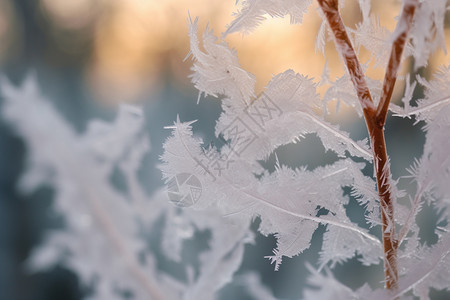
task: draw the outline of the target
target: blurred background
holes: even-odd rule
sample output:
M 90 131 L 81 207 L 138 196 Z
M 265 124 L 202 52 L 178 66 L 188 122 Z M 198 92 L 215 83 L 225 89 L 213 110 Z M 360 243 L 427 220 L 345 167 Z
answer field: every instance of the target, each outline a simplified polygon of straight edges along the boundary
M 0 0 L 0 58 L 1 76 L 18 85 L 29 72 L 35 73 L 43 94 L 79 132 L 83 132 L 89 119 L 96 118 L 113 119 L 119 102 L 136 103 L 144 107 L 152 149 L 151 153 L 144 163 L 143 174 L 149 194 L 162 185 L 160 172 L 155 167 L 162 150 L 161 146 L 168 134 L 162 127 L 173 123 L 178 113 L 182 121 L 200 119 L 193 128 L 207 140 L 212 140 L 215 122 L 220 113 L 219 101 L 212 99 L 203 100 L 196 106 L 197 95 L 188 78 L 191 60 L 183 61 L 190 49 L 187 31 L 188 13 L 194 18 L 198 15 L 200 33 L 209 25 L 217 35 L 224 31 L 235 9 L 235 1 L 206 0 Z M 27 272 L 24 264 L 32 249 L 44 240 L 45 231 L 61 223 L 61 217 L 52 213 L 52 192 L 44 189 L 26 197 L 17 192 L 15 185 L 23 169 L 26 150 L 22 141 L 0 119 L 0 300 L 17 299 L 81 299 L 84 292 L 75 274 L 61 266 L 35 273 Z M 234 34 L 226 38 L 230 46 L 236 49 L 242 66 L 257 76 L 257 92 L 261 92 L 272 76 L 290 68 L 319 80 L 326 60 L 329 64 L 332 79 L 343 74 L 344 70 L 332 43 L 327 44 L 326 57 L 314 50 L 315 39 L 321 20 L 313 4 L 301 25 L 290 26 L 288 18 L 268 20 L 249 36 Z M 249 246 L 243 268 L 258 270 L 264 281 L 280 298 L 299 298 L 307 273 L 303 263 L 308 260 L 316 261 L 320 243 L 315 243 L 305 254 L 284 263 L 279 272 L 273 273 L 273 267 L 262 256 L 270 254 L 275 239 L 258 236 L 256 246 Z M 393 160 L 394 177 L 398 177 L 415 156 L 420 155 L 423 136 L 418 127 L 410 130 L 411 120 L 392 120 L 386 126 L 397 129 L 387 138 Z M 316 141 L 312 138 L 313 147 L 299 146 L 282 148 L 277 151 L 281 162 L 297 166 L 307 162 L 322 165 L 330 154 L 316 155 L 314 149 Z M 373 1 L 373 12 L 380 16 L 380 23 L 392 31 L 395 26 L 395 17 L 400 9 L 400 0 Z M 348 284 L 358 288 L 363 282 L 366 269 L 357 265 L 356 261 L 352 273 L 336 267 Z M 347 1 L 343 15 L 347 25 L 351 26 L 362 20 L 356 1 Z M 356 138 L 365 137 L 365 127 L 349 118 L 341 120 L 342 126 Z M 442 51 L 434 54 L 429 68 L 417 71 L 429 75 L 436 66 L 449 63 L 449 58 Z M 380 80 L 384 74 L 382 68 L 373 68 L 367 74 Z M 226 299 L 236 298 L 235 291 L 224 291 L 222 297 Z M 412 150 L 406 154 L 400 152 L 400 145 Z M 400 84 L 395 97 L 397 101 L 403 89 Z M 361 59 L 366 60 L 369 54 L 361 51 Z M 411 68 L 413 62 L 407 62 L 404 67 Z M 447 37 L 450 32 L 447 19 Z M 447 49 L 450 49 L 450 42 L 447 38 Z

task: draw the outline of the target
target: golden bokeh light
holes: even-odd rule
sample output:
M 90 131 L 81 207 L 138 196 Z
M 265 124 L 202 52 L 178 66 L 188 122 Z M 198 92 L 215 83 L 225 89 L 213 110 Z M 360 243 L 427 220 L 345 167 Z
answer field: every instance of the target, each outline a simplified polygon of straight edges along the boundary
M 17 21 L 13 7 L 10 1 L 6 0 L 0 0 L 0 59 L 2 63 L 8 59 L 9 54 L 15 52 L 15 48 L 20 47 L 22 31 L 21 24 Z
M 212 19 L 217 21 L 223 18 L 223 12 L 228 5 L 229 14 L 233 3 L 225 5 L 223 1 L 209 1 L 207 6 L 203 1 L 179 1 L 175 0 L 157 1 L 129 0 L 124 1 L 116 0 L 109 4 L 108 12 L 102 16 L 102 20 L 96 29 L 95 50 L 92 66 L 88 73 L 89 82 L 93 85 L 93 90 L 97 91 L 103 99 L 110 99 L 122 101 L 134 97 L 147 91 L 151 88 L 155 89 L 168 76 L 172 76 L 180 82 L 186 82 L 189 68 L 189 63 L 183 63 L 183 59 L 189 51 L 188 26 L 188 7 L 193 15 L 199 15 L 203 20 Z
M 100 9 L 104 6 L 105 0 L 40 0 L 41 8 L 44 14 L 48 14 L 49 18 L 54 22 L 58 24 L 59 27 L 66 29 L 79 29 L 87 26 L 94 21 L 98 14 Z
M 108 101 L 124 101 L 136 98 L 157 89 L 168 78 L 182 85 L 189 86 L 188 74 L 192 61 L 182 62 L 189 50 L 188 27 L 188 12 L 193 18 L 199 17 L 199 34 L 203 33 L 207 25 L 212 28 L 217 36 L 226 29 L 226 25 L 231 22 L 233 12 L 238 11 L 234 1 L 212 0 L 104 0 L 100 1 L 88 0 L 41 0 L 45 11 L 64 27 L 74 28 L 90 24 L 93 35 L 94 53 L 86 71 L 86 81 L 99 98 Z M 322 73 L 324 64 L 327 60 L 332 80 L 344 73 L 344 66 L 340 60 L 332 42 L 327 43 L 325 56 L 315 51 L 315 39 L 321 23 L 321 19 L 317 11 L 317 4 L 312 4 L 301 25 L 290 25 L 288 17 L 282 18 L 268 19 L 250 35 L 244 36 L 236 32 L 225 38 L 229 46 L 237 50 L 240 62 L 245 69 L 257 76 L 257 91 L 261 92 L 272 76 L 289 69 L 318 79 Z M 380 24 L 393 32 L 396 22 L 395 18 L 401 9 L 400 1 L 374 1 L 372 10 L 380 19 Z M 343 11 L 343 17 L 346 25 L 354 28 L 355 24 L 362 20 L 357 1 L 347 1 Z M 368 75 L 374 79 L 383 79 L 383 66 L 373 69 L 373 64 L 369 64 Z M 371 54 L 361 48 L 360 57 L 363 62 L 368 60 Z M 433 61 L 449 60 L 441 53 L 434 57 Z

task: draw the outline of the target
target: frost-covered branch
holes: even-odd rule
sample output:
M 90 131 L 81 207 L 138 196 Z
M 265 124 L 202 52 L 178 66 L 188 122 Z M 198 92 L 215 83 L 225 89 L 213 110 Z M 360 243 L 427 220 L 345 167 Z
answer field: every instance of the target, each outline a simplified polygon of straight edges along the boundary
M 397 262 L 397 251 L 398 243 L 395 234 L 394 209 L 394 199 L 392 193 L 390 180 L 391 174 L 386 149 L 384 134 L 384 126 L 387 112 L 403 50 L 413 18 L 418 1 L 405 1 L 401 19 L 397 27 L 385 78 L 381 100 L 376 110 L 360 64 L 347 33 L 345 26 L 340 16 L 338 0 L 317 0 L 333 33 L 336 46 L 344 61 L 363 109 L 364 115 L 372 146 L 374 161 L 374 165 L 379 195 L 382 220 L 382 230 L 383 236 L 386 285 L 388 289 L 395 288 L 398 279 Z
M 336 47 L 343 59 L 352 81 L 362 107 L 364 111 L 372 111 L 376 109 L 372 99 L 369 89 L 367 85 L 363 70 L 358 59 L 346 30 L 345 26 L 339 13 L 339 7 L 338 0 L 317 0 L 327 20 L 335 39 Z
M 142 205 L 142 199 L 134 199 L 128 203 L 127 199 L 107 182 L 115 164 L 122 163 L 124 168 L 135 172 L 144 154 L 149 148 L 147 138 L 142 135 L 143 117 L 140 109 L 130 106 L 122 106 L 115 122 L 111 124 L 97 120 L 90 123 L 85 134 L 77 134 L 73 129 L 39 93 L 35 78 L 30 75 L 21 88 L 16 88 L 4 80 L 1 85 L 5 101 L 2 107 L 2 114 L 12 127 L 25 138 L 29 150 L 28 169 L 22 178 L 19 187 L 23 193 L 31 191 L 44 182 L 49 182 L 55 190 L 55 204 L 57 211 L 65 217 L 67 231 L 56 231 L 47 237 L 47 243 L 36 250 L 29 264 L 35 268 L 45 268 L 58 261 L 64 252 L 71 254 L 63 263 L 73 268 L 80 273 L 83 282 L 91 281 L 93 276 L 100 275 L 103 280 L 97 285 L 96 297 L 100 299 L 113 299 L 117 297 L 114 292 L 114 283 L 120 281 L 123 287 L 132 287 L 137 295 L 154 299 L 165 299 L 168 294 L 173 298 L 177 292 L 174 286 L 168 287 L 165 282 L 160 281 L 152 263 L 141 264 L 136 253 L 143 248 L 143 241 L 134 238 L 138 233 L 137 220 L 148 207 L 135 208 L 133 204 Z M 105 247 L 112 250 L 98 257 Z M 154 202 L 153 209 L 158 212 L 158 205 Z M 130 182 L 136 178 L 130 176 L 126 178 Z M 151 220 L 150 214 L 146 219 Z
M 366 294 L 361 294 L 361 298 L 363 297 L 369 300 L 375 300 L 379 299 L 394 300 L 398 299 L 410 290 L 421 299 L 430 299 L 428 295 L 430 287 L 441 289 L 448 287 L 448 279 L 450 275 L 450 234 L 446 233 L 437 244 L 427 249 L 424 249 L 414 257 L 411 257 L 407 263 L 408 273 L 398 281 L 398 288 L 394 291 L 379 290 Z
M 388 64 L 386 70 L 383 86 L 383 89 L 379 104 L 378 104 L 376 116 L 380 124 L 385 124 L 387 113 L 397 77 L 398 70 L 400 65 L 402 55 L 408 36 L 410 30 L 412 26 L 415 12 L 419 2 L 418 0 L 408 0 L 404 2 L 402 13 L 394 34 L 395 39 L 394 39 Z

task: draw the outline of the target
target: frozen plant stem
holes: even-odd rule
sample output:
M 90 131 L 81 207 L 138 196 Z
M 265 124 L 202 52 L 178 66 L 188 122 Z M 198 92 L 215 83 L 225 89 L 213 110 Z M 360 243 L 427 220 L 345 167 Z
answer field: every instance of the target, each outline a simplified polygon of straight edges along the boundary
M 392 290 L 397 288 L 398 283 L 397 256 L 398 240 L 395 234 L 394 206 L 390 182 L 391 176 L 384 135 L 384 129 L 387 113 L 403 51 L 419 0 L 405 0 L 401 16 L 396 29 L 392 49 L 386 71 L 381 98 L 377 108 L 373 101 L 361 66 L 354 50 L 339 12 L 339 5 L 338 0 L 318 0 L 321 9 L 333 33 L 337 49 L 340 53 L 347 68 L 363 110 L 372 148 L 374 165 L 380 202 L 382 222 L 382 231 L 384 251 L 384 264 L 386 288 Z
M 164 299 L 168 295 L 163 296 L 158 288 L 157 283 L 153 282 L 152 278 L 147 275 L 135 258 L 128 248 L 127 243 L 115 227 L 114 222 L 111 218 L 105 211 L 97 200 L 94 191 L 88 190 L 86 199 L 89 206 L 95 219 L 104 231 L 110 242 L 123 259 L 127 269 L 134 278 L 148 294 L 153 299 L 160 300 Z

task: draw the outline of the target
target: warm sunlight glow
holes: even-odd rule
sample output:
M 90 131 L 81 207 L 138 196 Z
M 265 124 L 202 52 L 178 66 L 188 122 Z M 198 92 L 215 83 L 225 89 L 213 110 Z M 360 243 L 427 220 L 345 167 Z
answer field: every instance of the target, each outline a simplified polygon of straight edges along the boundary
M 20 38 L 21 33 L 19 25 L 15 18 L 15 13 L 10 2 L 8 1 L 0 1 L 0 55 L 0 62 L 8 59 L 8 52 L 13 51 L 14 45 Z
M 187 33 L 188 6 L 192 16 L 199 16 L 205 25 L 206 20 L 215 19 L 220 22 L 223 18 L 223 12 L 228 11 L 227 15 L 231 14 L 232 3 L 223 4 L 223 1 L 209 1 L 207 6 L 203 1 L 180 1 L 174 0 L 158 1 L 129 0 L 125 1 L 116 0 L 109 4 L 108 12 L 104 14 L 97 28 L 95 40 L 95 55 L 92 67 L 88 74 L 90 83 L 103 99 L 124 100 L 135 97 L 152 87 L 157 88 L 159 83 L 169 76 L 174 76 L 179 81 L 186 83 L 190 63 L 184 63 L 183 59 L 189 51 L 189 41 Z M 222 25 L 226 26 L 224 20 Z
M 52 20 L 64 28 L 79 28 L 90 25 L 94 33 L 93 37 L 94 55 L 86 73 L 87 82 L 100 98 L 110 101 L 124 101 L 148 94 L 149 89 L 158 88 L 163 81 L 169 78 L 185 86 L 190 86 L 188 77 L 191 60 L 182 62 L 189 50 L 189 41 L 187 33 L 188 13 L 193 19 L 198 16 L 200 34 L 204 32 L 207 25 L 217 34 L 224 31 L 227 25 L 232 19 L 232 13 L 237 11 L 234 1 L 212 0 L 206 2 L 202 0 L 112 0 L 108 1 L 78 0 L 41 0 L 42 8 Z M 325 50 L 326 58 L 322 53 L 315 51 L 315 40 L 322 20 L 317 11 L 317 4 L 312 4 L 301 25 L 291 25 L 288 18 L 268 19 L 249 36 L 235 33 L 225 38 L 229 45 L 237 50 L 241 65 L 257 76 L 257 92 L 261 92 L 263 88 L 274 75 L 289 69 L 318 79 L 322 73 L 326 60 L 330 69 L 330 78 L 333 80 L 344 73 L 344 67 L 336 51 L 330 35 Z M 380 24 L 393 31 L 396 23 L 395 19 L 401 8 L 399 1 L 374 2 L 372 9 L 374 13 L 380 16 Z M 343 17 L 346 25 L 352 28 L 362 19 L 357 1 L 347 1 L 343 11 Z M 376 67 L 370 62 L 366 75 L 380 80 L 384 74 L 384 65 Z M 370 54 L 363 47 L 358 50 L 362 63 L 369 60 Z M 434 58 L 441 61 L 446 58 L 441 53 Z
M 41 6 L 44 12 L 60 26 L 64 28 L 77 29 L 88 25 L 96 17 L 98 9 L 106 3 L 104 0 L 41 0 Z

